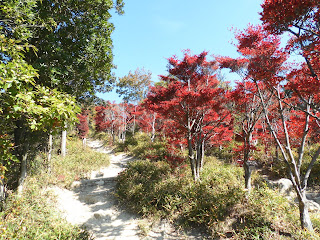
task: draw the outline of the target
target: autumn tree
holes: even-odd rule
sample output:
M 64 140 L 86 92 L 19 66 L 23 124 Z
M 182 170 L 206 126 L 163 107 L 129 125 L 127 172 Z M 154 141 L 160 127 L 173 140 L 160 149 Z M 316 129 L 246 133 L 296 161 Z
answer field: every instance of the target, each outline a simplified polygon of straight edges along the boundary
M 283 1 L 277 0 L 275 1 L 265 1 L 262 5 L 261 19 L 263 22 L 267 31 L 276 34 L 288 33 L 292 36 L 286 47 L 289 53 L 297 53 L 303 57 L 304 63 L 297 67 L 289 74 L 287 79 L 288 83 L 287 86 L 290 90 L 298 103 L 294 106 L 306 114 L 304 125 L 305 129 L 302 134 L 303 138 L 299 151 L 299 157 L 297 163 L 293 162 L 296 166 L 297 171 L 300 174 L 305 142 L 310 131 L 310 126 L 319 126 L 320 97 L 319 93 L 320 85 L 320 53 L 320 30 L 319 26 L 320 8 L 320 2 L 315 0 L 293 1 Z M 305 193 L 307 185 L 307 180 L 313 165 L 319 155 L 320 147 L 314 154 L 306 172 L 302 178 L 298 178 L 294 181 L 303 183 L 301 187 L 302 192 L 297 191 L 299 200 L 300 216 L 302 228 L 306 228 L 312 231 L 312 225 L 305 206 Z M 284 102 L 282 107 L 286 106 Z
M 308 201 L 306 197 L 306 193 L 308 180 L 311 170 L 320 153 L 320 146 L 313 152 L 310 161 L 305 155 L 306 146 L 312 130 L 309 126 L 318 118 L 311 118 L 312 115 L 320 116 L 312 107 L 312 100 L 317 98 L 319 93 L 316 88 L 311 89 L 302 83 L 309 82 L 314 83 L 314 76 L 305 74 L 305 68 L 300 69 L 296 69 L 284 64 L 288 58 L 288 54 L 280 48 L 280 38 L 272 35 L 265 31 L 260 26 L 254 27 L 251 26 L 243 32 L 238 34 L 237 39 L 239 42 L 237 50 L 249 60 L 247 67 L 248 74 L 256 86 L 260 97 L 264 112 L 265 120 L 274 139 L 279 148 L 288 170 L 288 175 L 296 192 L 299 205 L 301 227 L 312 231 L 313 229 L 308 210 Z M 259 83 L 263 84 L 277 101 L 277 108 L 275 112 L 271 112 L 262 95 L 261 87 L 259 87 Z M 279 129 L 276 131 L 272 122 L 275 115 L 279 123 Z M 301 167 L 303 162 L 307 163 L 308 168 L 304 172 Z
M 258 130 L 261 119 L 263 115 L 263 110 L 259 96 L 257 94 L 257 90 L 255 85 L 252 82 L 245 81 L 241 82 L 238 82 L 236 88 L 232 91 L 231 96 L 232 102 L 234 103 L 233 108 L 236 121 L 239 122 L 239 132 L 237 133 L 241 138 L 242 145 L 237 150 L 242 153 L 243 157 L 243 163 L 245 182 L 245 188 L 250 191 L 251 187 L 251 178 L 252 168 L 254 168 L 257 163 L 252 161 L 251 156 L 253 151 L 258 149 L 256 147 L 259 135 L 258 134 Z
M 159 117 L 158 117 L 156 112 L 153 111 L 148 109 L 145 105 L 146 104 L 139 104 L 135 110 L 135 112 L 136 120 L 141 130 L 145 132 L 150 135 L 150 138 L 152 142 L 154 142 L 156 134 L 156 132 L 160 131 L 160 127 L 161 125 Z
M 181 61 L 176 57 L 169 58 L 168 76 L 161 76 L 161 78 L 166 84 L 159 85 L 151 88 L 146 101 L 148 108 L 156 112 L 165 118 L 170 120 L 175 124 L 177 131 L 182 133 L 188 147 L 188 157 L 194 180 L 200 180 L 200 171 L 203 166 L 205 143 L 211 140 L 218 140 L 221 134 L 229 132 L 231 125 L 231 116 L 229 111 L 225 108 L 224 104 L 227 99 L 225 90 L 218 87 L 219 83 L 215 75 L 212 75 L 210 69 L 215 68 L 215 62 L 206 60 L 207 52 L 203 52 L 198 55 L 191 55 L 190 51 L 185 51 L 184 56 Z
M 320 73 L 320 19 L 320 4 L 318 0 L 286 1 L 274 0 L 276 1 L 265 1 L 262 5 L 261 20 L 263 21 L 265 29 L 271 33 L 278 35 L 285 33 L 289 33 L 291 37 L 286 46 L 288 54 L 300 55 L 304 59 L 304 63 L 295 68 L 295 73 L 299 79 L 293 83 L 291 90 L 294 91 L 301 101 L 308 105 L 310 101 L 310 106 L 314 111 L 319 112 L 320 110 L 320 100 L 319 95 L 314 95 L 312 99 L 308 99 L 308 95 L 304 95 L 299 92 L 304 91 L 319 89 Z M 317 118 L 316 113 L 311 116 Z M 294 76 L 292 79 L 297 79 Z M 303 89 L 300 88 L 304 85 Z M 293 87 L 299 87 L 296 89 Z M 286 79 L 290 81 L 291 79 Z
M 89 111 L 84 109 L 82 109 L 81 113 L 77 115 L 77 117 L 79 121 L 77 125 L 78 133 L 79 137 L 83 140 L 83 145 L 85 148 L 86 144 L 86 141 L 87 135 L 89 131 L 88 117 Z
M 112 137 L 112 141 L 115 142 L 115 138 L 117 134 L 117 131 L 119 127 L 120 123 L 115 107 L 115 104 L 111 104 L 110 102 L 107 102 L 105 106 L 96 106 L 95 109 L 95 118 L 94 116 L 96 131 L 98 132 L 102 131 L 103 132 L 109 132 L 109 133 Z

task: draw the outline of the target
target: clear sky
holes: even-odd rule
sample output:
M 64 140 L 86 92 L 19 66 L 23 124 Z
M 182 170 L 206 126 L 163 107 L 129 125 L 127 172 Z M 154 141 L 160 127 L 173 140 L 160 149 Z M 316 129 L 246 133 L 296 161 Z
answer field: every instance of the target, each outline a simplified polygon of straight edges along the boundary
M 260 24 L 261 0 L 166 0 L 125 0 L 124 15 L 120 16 L 115 13 L 111 21 L 114 23 L 115 29 L 112 36 L 114 47 L 114 64 L 118 66 L 114 71 L 116 77 L 122 77 L 139 67 L 152 72 L 152 81 L 158 81 L 158 75 L 166 74 L 167 59 L 173 55 L 182 56 L 181 52 L 185 49 L 190 49 L 193 54 L 198 54 L 205 50 L 210 54 L 235 57 L 238 56 L 236 49 L 232 44 L 234 37 L 233 28 L 241 30 L 245 29 L 249 23 L 254 24 Z M 97 95 L 100 97 L 107 100 L 119 102 L 120 99 L 115 92 Z M 232 80 L 235 76 L 231 76 L 226 75 L 227 80 Z

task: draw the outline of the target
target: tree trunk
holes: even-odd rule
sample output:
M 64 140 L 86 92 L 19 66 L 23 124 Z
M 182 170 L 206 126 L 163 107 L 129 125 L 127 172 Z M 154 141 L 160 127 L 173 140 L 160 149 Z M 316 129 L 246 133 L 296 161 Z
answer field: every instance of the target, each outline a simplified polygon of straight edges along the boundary
M 196 180 L 199 181 L 200 179 L 200 171 L 201 173 L 204 157 L 204 142 L 201 140 L 199 140 L 197 144 L 196 151 L 197 149 L 196 158 Z
M 192 146 L 192 141 L 191 136 L 188 136 L 188 155 L 190 163 L 190 167 L 191 167 L 192 174 L 194 181 L 197 181 L 197 176 L 195 160 Z
M 300 217 L 300 221 L 302 229 L 306 229 L 311 232 L 313 232 L 314 231 L 312 223 L 310 217 L 308 207 L 307 199 L 305 193 L 306 192 L 302 193 L 301 194 L 301 199 L 299 196 L 300 195 L 299 193 L 298 196 L 299 205 Z
M 65 130 L 62 131 L 61 142 L 61 153 L 62 157 L 65 157 L 66 155 L 66 141 L 67 131 Z
M 48 164 L 48 173 L 51 173 L 51 160 L 52 156 L 53 142 L 52 130 L 51 129 L 49 135 L 48 150 L 48 160 L 47 158 Z
M 17 192 L 18 190 L 18 195 L 22 193 L 24 181 L 27 175 L 27 159 L 29 147 L 29 142 L 27 139 L 27 134 L 28 136 L 27 130 L 22 119 L 16 121 L 16 126 L 14 130 L 14 140 L 16 148 L 15 150 L 15 154 L 20 162 L 20 176 L 18 182 L 18 187 Z
M 151 138 L 151 142 L 154 142 L 155 134 L 155 125 L 156 117 L 155 113 L 153 118 L 152 125 L 152 129 Z
M 201 145 L 202 149 L 201 154 L 202 152 L 200 165 L 200 170 L 202 170 L 204 164 L 204 160 L 205 146 L 204 141 L 202 141 L 202 147 Z
M 2 202 L 5 200 L 6 196 L 6 189 L 3 182 L 3 179 L 0 179 L 0 213 L 3 209 L 2 208 Z
M 250 131 L 244 139 L 244 149 L 243 156 L 244 154 L 243 165 L 244 171 L 245 185 L 245 189 L 247 189 L 249 193 L 251 189 L 251 180 L 252 170 L 250 167 L 248 162 L 250 157 L 250 144 L 252 140 L 252 134 Z
M 251 189 L 251 180 L 252 170 L 246 161 L 243 165 L 244 170 L 245 174 L 244 176 L 245 180 L 245 187 L 248 191 L 249 193 Z
M 27 152 L 22 156 L 21 165 L 21 171 L 19 180 L 18 185 L 18 190 L 17 188 L 18 195 L 21 195 L 23 191 L 23 185 L 25 180 L 27 176 L 27 158 L 28 154 Z

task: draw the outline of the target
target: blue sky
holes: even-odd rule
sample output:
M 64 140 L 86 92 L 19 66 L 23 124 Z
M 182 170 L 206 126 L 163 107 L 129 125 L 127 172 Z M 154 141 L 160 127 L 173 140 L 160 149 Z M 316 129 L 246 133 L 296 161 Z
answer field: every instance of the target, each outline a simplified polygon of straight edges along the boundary
M 180 56 L 183 49 L 190 49 L 194 55 L 206 50 L 210 54 L 237 57 L 236 49 L 232 44 L 234 37 L 232 28 L 243 30 L 247 27 L 249 23 L 256 24 L 260 23 L 260 17 L 259 13 L 261 9 L 260 5 L 263 1 L 255 0 L 200 0 L 196 1 L 186 0 L 125 0 L 125 14 L 121 16 L 114 14 L 111 21 L 114 23 L 115 29 L 112 35 L 114 47 L 114 64 L 118 66 L 114 71 L 116 77 L 122 77 L 139 67 L 152 72 L 152 80 L 157 81 L 159 75 L 166 74 L 167 58 L 175 55 Z M 98 96 L 104 99 L 118 102 L 121 100 L 115 92 L 103 94 L 98 94 Z M 232 80 L 237 76 L 231 75 L 226 75 L 227 80 Z

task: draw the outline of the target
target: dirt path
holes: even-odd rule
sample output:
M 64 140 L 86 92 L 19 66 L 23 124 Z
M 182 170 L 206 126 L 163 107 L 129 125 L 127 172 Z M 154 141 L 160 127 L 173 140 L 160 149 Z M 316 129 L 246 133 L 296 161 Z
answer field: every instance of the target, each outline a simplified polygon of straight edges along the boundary
M 142 237 L 139 227 L 139 223 L 146 226 L 149 224 L 145 222 L 144 223 L 135 216 L 117 208 L 115 203 L 116 201 L 112 193 L 116 184 L 115 179 L 118 174 L 123 171 L 127 162 L 132 159 L 124 154 L 113 155 L 110 150 L 103 148 L 101 141 L 88 141 L 88 146 L 96 150 L 110 155 L 110 166 L 91 173 L 90 179 L 73 183 L 72 191 L 56 187 L 52 188 L 57 196 L 58 207 L 62 212 L 67 221 L 71 223 L 83 226 L 93 233 L 94 239 L 105 240 L 114 239 L 118 240 L 153 239 L 161 240 L 178 239 L 202 239 L 200 235 L 189 236 L 176 232 L 172 226 L 166 222 L 162 221 L 147 232 L 146 236 Z

